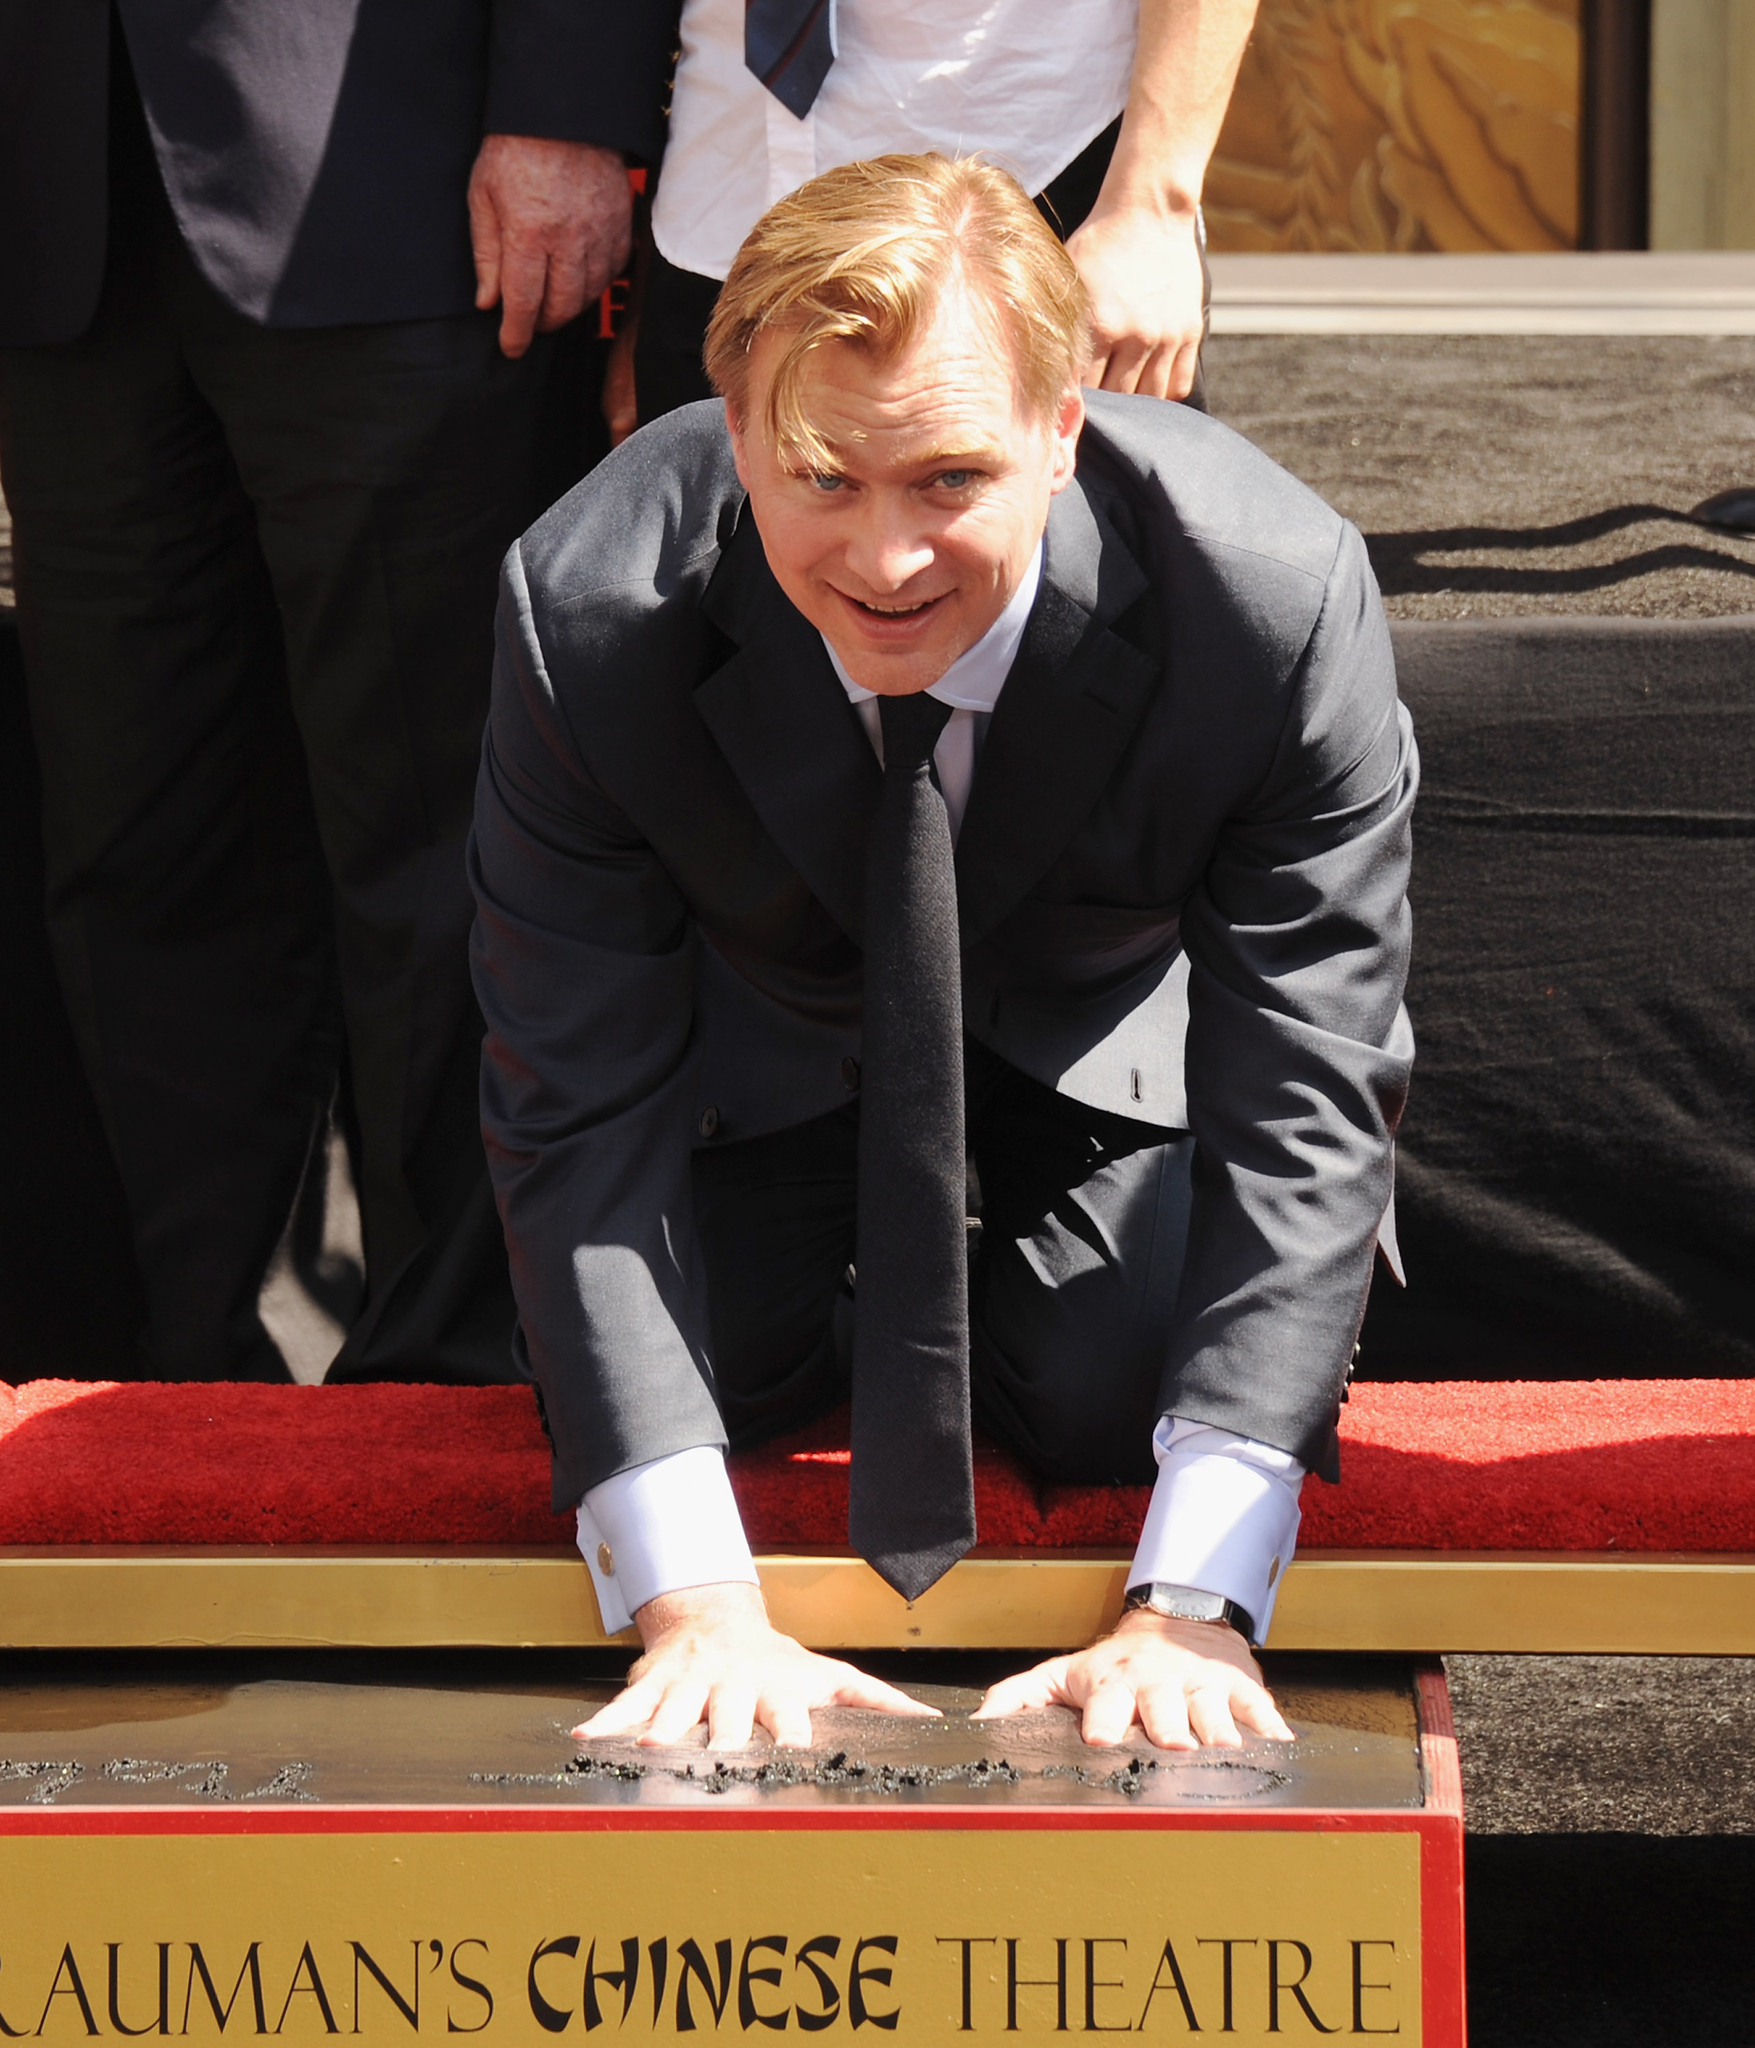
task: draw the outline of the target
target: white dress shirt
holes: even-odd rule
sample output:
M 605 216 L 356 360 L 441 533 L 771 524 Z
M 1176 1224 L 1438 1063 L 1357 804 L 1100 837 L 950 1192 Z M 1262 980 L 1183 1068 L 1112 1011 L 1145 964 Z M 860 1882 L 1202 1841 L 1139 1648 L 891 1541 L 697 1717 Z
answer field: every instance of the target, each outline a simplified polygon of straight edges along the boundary
M 769 206 L 818 174 L 846 162 L 897 151 L 981 154 L 1010 171 L 1036 195 L 1120 114 L 1127 100 L 1137 33 L 1138 0 L 1134 0 L 831 0 L 835 60 L 809 113 L 801 121 L 761 84 L 743 62 L 744 0 L 685 0 L 667 147 L 654 206 L 653 229 L 659 251 L 679 268 L 722 280 L 749 229 Z
M 1246 1609 L 1264 1639 L 1280 1584 L 1296 1543 L 1304 1467 L 1288 1454 L 1213 1426 L 1170 1416 L 1159 1421 L 1152 1439 L 1158 1474 L 1127 1583 L 1167 1582 L 1221 1595 Z M 756 1582 L 757 1575 L 719 1450 L 703 1447 L 668 1455 L 616 1475 L 588 1491 L 578 1510 L 578 1541 L 593 1580 L 604 1628 L 612 1633 L 630 1625 L 634 1610 L 658 1594 L 707 1583 Z M 957 659 L 928 693 L 953 707 L 933 755 L 954 838 L 959 833 L 975 768 L 980 719 L 993 711 L 1015 659 L 1039 584 L 1043 554 L 1040 545 L 1011 599 L 984 637 Z M 879 699 L 855 683 L 825 639 L 831 661 L 881 760 Z

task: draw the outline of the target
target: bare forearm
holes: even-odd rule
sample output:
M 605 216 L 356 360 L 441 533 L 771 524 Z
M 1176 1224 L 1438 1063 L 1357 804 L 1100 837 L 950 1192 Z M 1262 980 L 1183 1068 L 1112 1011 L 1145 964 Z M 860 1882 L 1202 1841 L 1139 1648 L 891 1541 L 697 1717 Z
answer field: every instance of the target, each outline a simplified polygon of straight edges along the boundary
M 1114 155 L 1098 207 L 1141 206 L 1173 213 L 1192 213 L 1199 202 L 1205 174 L 1222 126 L 1238 70 L 1257 12 L 1257 0 L 1141 0 L 1138 45 L 1128 101 Z
M 1204 324 L 1204 267 L 1197 233 L 1199 197 L 1255 13 L 1256 0 L 1141 0 L 1138 44 L 1128 103 L 1108 175 L 1092 212 L 1067 245 L 1090 296 L 1093 349 L 1081 377 L 1088 385 L 1164 398 L 1184 398 L 1193 387 Z

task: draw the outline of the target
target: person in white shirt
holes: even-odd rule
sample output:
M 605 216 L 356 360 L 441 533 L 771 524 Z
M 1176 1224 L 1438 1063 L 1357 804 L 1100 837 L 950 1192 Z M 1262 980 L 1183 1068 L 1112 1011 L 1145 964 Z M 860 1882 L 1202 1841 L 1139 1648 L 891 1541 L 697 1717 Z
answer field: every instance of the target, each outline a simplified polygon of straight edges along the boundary
M 1013 173 L 1068 243 L 1092 304 L 1092 356 L 1081 372 L 1088 385 L 1204 404 L 1199 370 L 1207 294 L 1200 193 L 1255 15 L 1258 0 L 870 0 L 832 0 L 824 12 L 834 54 L 805 114 L 797 115 L 746 62 L 746 0 L 685 0 L 667 147 L 653 208 L 653 248 L 636 313 L 632 378 L 613 375 L 605 403 L 617 438 L 680 404 L 709 396 L 700 350 L 717 288 L 755 219 L 787 192 L 832 166 L 897 150 L 979 155 Z

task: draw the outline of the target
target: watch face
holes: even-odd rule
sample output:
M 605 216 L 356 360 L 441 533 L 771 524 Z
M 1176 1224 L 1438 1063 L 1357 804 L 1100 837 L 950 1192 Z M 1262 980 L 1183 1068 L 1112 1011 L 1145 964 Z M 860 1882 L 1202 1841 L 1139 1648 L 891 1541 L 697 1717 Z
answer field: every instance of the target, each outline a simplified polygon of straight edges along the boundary
M 1216 1620 L 1223 1618 L 1226 1604 L 1222 1596 L 1200 1592 L 1193 1589 L 1162 1584 L 1139 1587 L 1129 1596 L 1133 1605 L 1146 1607 L 1169 1618 Z
M 1149 1610 L 1164 1617 L 1225 1624 L 1233 1628 L 1248 1642 L 1254 1642 L 1254 1621 L 1246 1611 L 1221 1595 L 1202 1592 L 1191 1588 L 1156 1582 L 1136 1585 L 1128 1590 L 1124 1604 L 1127 1610 Z

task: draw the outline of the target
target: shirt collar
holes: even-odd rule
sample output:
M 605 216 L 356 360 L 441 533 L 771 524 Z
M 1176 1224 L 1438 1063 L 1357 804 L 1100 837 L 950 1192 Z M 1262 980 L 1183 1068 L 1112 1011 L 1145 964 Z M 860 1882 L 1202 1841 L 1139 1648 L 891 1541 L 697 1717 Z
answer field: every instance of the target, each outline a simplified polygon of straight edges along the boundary
M 962 654 L 926 693 L 956 709 L 992 712 L 1015 659 L 1039 587 L 1044 547 L 1040 541 L 1010 600 L 984 636 Z M 874 700 L 876 695 L 854 682 L 826 637 L 823 644 L 850 701 L 856 705 Z

